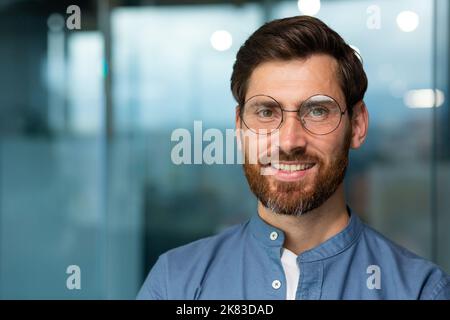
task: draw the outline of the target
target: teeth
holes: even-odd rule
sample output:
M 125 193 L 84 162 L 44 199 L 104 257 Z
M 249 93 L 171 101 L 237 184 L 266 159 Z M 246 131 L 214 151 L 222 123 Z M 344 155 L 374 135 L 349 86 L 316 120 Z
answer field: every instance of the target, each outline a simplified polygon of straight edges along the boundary
M 305 170 L 310 168 L 314 165 L 312 164 L 304 164 L 292 165 L 276 163 L 272 163 L 272 165 L 275 169 L 279 170 L 288 171 L 294 171 Z

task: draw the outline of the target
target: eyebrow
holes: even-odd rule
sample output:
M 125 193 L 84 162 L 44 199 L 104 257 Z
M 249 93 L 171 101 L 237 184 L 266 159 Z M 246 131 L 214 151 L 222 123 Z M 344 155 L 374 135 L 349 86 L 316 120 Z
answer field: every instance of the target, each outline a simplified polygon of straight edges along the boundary
M 311 103 L 334 103 L 335 101 L 334 99 L 328 96 L 323 96 L 323 97 L 319 99 L 319 98 L 313 100 L 307 99 L 302 102 L 302 104 L 306 102 Z
M 307 99 L 298 101 L 294 104 L 296 109 L 292 110 L 288 109 L 285 108 L 286 104 L 283 103 L 279 100 L 272 96 L 268 94 L 258 94 L 251 97 L 247 100 L 247 101 L 257 96 L 264 96 L 272 98 L 275 101 L 268 101 L 265 105 L 272 107 L 278 107 L 280 106 L 283 110 L 288 111 L 298 111 L 305 102 L 314 103 L 312 102 L 321 103 L 330 103 L 335 102 L 339 104 L 336 99 L 326 94 L 322 93 L 318 93 L 308 97 Z M 312 98 L 316 98 L 312 101 L 308 101 Z M 317 97 L 322 96 L 322 99 Z M 308 104 L 305 105 L 308 106 Z
M 266 106 L 275 107 L 279 107 L 281 106 L 280 102 L 271 100 L 267 100 L 269 101 L 265 101 L 264 104 Z M 257 104 L 257 101 L 254 101 L 251 103 L 252 105 Z
M 299 110 L 304 103 L 307 102 L 305 105 L 308 106 L 309 104 L 316 103 L 331 103 L 335 101 L 338 102 L 333 98 L 325 94 L 319 94 L 321 93 L 308 97 L 307 99 L 299 101 L 295 103 L 296 110 Z M 285 111 L 285 104 L 282 103 L 277 100 L 278 102 Z M 315 98 L 314 100 L 310 100 L 311 98 Z M 323 96 L 319 99 L 318 96 Z M 287 110 L 290 111 L 295 111 L 293 110 Z

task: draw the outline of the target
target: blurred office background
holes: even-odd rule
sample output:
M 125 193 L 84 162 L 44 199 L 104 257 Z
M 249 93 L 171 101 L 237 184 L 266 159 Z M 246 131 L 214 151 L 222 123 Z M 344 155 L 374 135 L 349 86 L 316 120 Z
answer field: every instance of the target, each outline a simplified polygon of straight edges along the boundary
M 367 142 L 360 150 L 351 152 L 351 162 L 346 181 L 349 204 L 368 223 L 400 244 L 450 270 L 450 173 L 449 52 L 450 6 L 446 0 L 360 0 L 247 1 L 193 0 L 134 0 L 88 1 L 1 0 L 0 5 L 0 298 L 38 299 L 133 299 L 158 255 L 169 249 L 217 232 L 230 225 L 243 221 L 255 212 L 255 200 L 248 189 L 240 165 L 174 165 L 170 157 L 172 148 L 171 133 L 176 128 L 185 128 L 192 132 L 194 120 L 203 120 L 203 132 L 208 128 L 234 128 L 234 103 L 229 88 L 229 80 L 236 52 L 248 36 L 266 20 L 308 13 L 322 19 L 360 51 L 369 80 L 366 102 L 370 113 L 370 129 Z M 78 265 L 81 270 L 81 290 L 67 290 L 68 265 Z M 66 9 L 75 3 L 81 10 L 81 29 L 68 29 L 66 22 L 74 12 Z

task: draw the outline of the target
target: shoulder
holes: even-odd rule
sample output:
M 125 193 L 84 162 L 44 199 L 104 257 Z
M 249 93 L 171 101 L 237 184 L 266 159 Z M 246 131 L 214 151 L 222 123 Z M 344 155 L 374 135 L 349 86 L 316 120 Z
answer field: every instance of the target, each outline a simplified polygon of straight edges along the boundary
M 225 250 L 235 245 L 241 238 L 245 236 L 245 229 L 248 223 L 246 222 L 229 227 L 220 232 L 216 235 L 200 239 L 185 245 L 167 251 L 164 255 L 166 255 L 168 260 L 172 262 L 179 261 L 183 261 L 187 258 L 191 260 L 197 257 L 205 260 L 205 255 L 211 254 L 220 250 Z
M 397 244 L 372 228 L 364 224 L 362 236 L 362 243 L 367 251 L 369 256 L 373 257 L 381 265 L 388 277 L 400 287 L 404 287 L 412 289 L 414 286 L 418 299 L 450 299 L 450 277 L 438 266 L 432 262 L 420 256 Z
M 195 290 L 201 282 L 204 275 L 214 260 L 222 259 L 235 251 L 246 235 L 248 221 L 243 223 L 229 227 L 216 235 L 200 239 L 185 245 L 170 250 L 162 254 L 152 268 L 137 297 L 139 299 L 176 299 L 179 297 L 189 297 L 194 298 L 196 294 Z M 176 287 L 170 284 L 178 284 Z

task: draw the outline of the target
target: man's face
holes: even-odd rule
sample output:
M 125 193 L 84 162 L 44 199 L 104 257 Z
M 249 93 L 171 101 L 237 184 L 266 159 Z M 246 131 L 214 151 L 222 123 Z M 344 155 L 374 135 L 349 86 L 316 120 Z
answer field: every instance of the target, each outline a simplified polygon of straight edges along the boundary
M 305 130 L 295 112 L 285 112 L 283 116 L 283 122 L 277 133 L 279 137 L 278 145 L 274 144 L 270 135 L 266 136 L 265 150 L 261 150 L 261 144 L 259 144 L 258 154 L 269 154 L 274 151 L 278 153 L 278 159 L 268 164 L 249 162 L 249 145 L 259 139 L 260 143 L 262 137 L 250 132 L 242 122 L 237 114 L 237 127 L 245 131 L 245 136 L 250 140 L 242 141 L 245 152 L 244 171 L 252 191 L 264 206 L 279 214 L 292 215 L 300 215 L 321 206 L 336 190 L 343 180 L 348 162 L 348 154 L 351 138 L 351 126 L 346 112 L 337 129 L 327 135 L 315 135 Z M 305 60 L 276 61 L 263 63 L 254 70 L 250 78 L 245 100 L 256 95 L 267 95 L 276 99 L 285 110 L 297 110 L 304 100 L 314 95 L 321 94 L 329 96 L 335 99 L 341 107 L 342 111 L 346 110 L 345 99 L 337 79 L 337 61 L 329 55 L 316 54 Z

